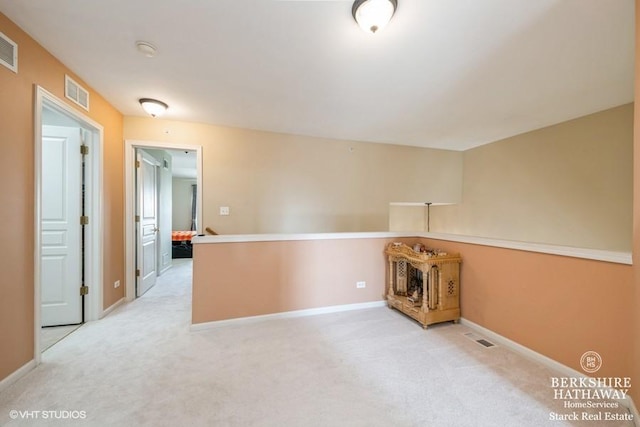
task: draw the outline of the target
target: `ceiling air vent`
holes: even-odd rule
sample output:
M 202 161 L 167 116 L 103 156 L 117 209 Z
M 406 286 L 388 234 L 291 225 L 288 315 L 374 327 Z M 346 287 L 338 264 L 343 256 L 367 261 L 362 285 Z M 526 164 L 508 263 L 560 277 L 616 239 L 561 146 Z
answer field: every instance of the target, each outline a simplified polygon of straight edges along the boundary
M 0 63 L 8 68 L 17 74 L 18 58 L 18 48 L 17 44 L 7 37 L 7 36 L 0 32 Z
M 65 75 L 65 93 L 66 97 L 86 110 L 89 111 L 89 94 L 87 90 L 80 86 L 80 85 L 67 75 Z

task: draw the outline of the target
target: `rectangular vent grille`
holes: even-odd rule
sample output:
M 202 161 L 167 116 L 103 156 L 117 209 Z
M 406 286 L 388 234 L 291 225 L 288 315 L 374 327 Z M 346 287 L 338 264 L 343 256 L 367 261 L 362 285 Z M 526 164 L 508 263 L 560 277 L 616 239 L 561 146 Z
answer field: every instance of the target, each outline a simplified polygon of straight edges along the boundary
M 496 345 L 493 343 L 482 337 L 471 332 L 467 333 L 462 334 L 468 338 L 481 345 L 487 348 L 495 347 Z
M 17 73 L 18 59 L 18 48 L 17 44 L 7 37 L 7 36 L 0 32 L 0 63 L 14 72 Z
M 69 76 L 65 75 L 65 96 L 72 101 L 86 110 L 89 111 L 89 94 L 87 90 L 82 87 Z

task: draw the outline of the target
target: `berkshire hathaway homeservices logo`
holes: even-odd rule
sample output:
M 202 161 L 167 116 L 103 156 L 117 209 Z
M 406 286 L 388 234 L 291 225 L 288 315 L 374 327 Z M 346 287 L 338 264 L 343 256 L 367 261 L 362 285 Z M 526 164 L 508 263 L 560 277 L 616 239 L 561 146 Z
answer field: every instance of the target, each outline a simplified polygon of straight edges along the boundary
M 580 360 L 580 364 L 583 370 L 587 373 L 595 373 L 601 368 L 602 364 L 602 358 L 597 352 L 593 351 L 587 351 L 581 356 Z

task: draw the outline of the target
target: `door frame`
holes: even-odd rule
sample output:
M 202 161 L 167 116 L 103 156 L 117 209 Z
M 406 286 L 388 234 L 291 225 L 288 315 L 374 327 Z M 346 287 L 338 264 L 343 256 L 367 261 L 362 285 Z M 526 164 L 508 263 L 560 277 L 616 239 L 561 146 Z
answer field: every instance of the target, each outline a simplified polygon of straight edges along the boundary
M 197 186 L 196 202 L 197 204 L 197 216 L 200 220 L 197 227 L 198 234 L 202 233 L 202 193 L 202 146 L 191 144 L 137 140 L 125 140 L 125 162 L 124 166 L 125 170 L 125 277 L 126 281 L 125 292 L 125 301 L 130 302 L 135 299 L 135 269 L 136 261 L 135 257 L 136 253 L 135 244 L 136 238 L 135 215 L 136 198 L 135 177 L 135 148 L 148 149 L 173 150 L 188 150 L 196 152 Z
M 103 249 L 101 243 L 103 239 L 103 204 L 102 200 L 103 188 L 103 165 L 104 127 L 67 104 L 39 85 L 34 85 L 34 186 L 35 193 L 34 208 L 35 212 L 34 219 L 34 359 L 37 365 L 41 363 L 41 345 L 40 341 L 41 319 L 41 223 L 42 217 L 41 194 L 42 164 L 41 160 L 42 150 L 42 132 L 43 108 L 48 108 L 76 122 L 79 127 L 90 132 L 92 137 L 89 143 L 90 153 L 86 170 L 85 207 L 90 219 L 89 224 L 85 229 L 85 256 L 84 260 L 86 281 L 90 288 L 89 293 L 84 299 L 85 322 L 97 320 L 103 316 Z

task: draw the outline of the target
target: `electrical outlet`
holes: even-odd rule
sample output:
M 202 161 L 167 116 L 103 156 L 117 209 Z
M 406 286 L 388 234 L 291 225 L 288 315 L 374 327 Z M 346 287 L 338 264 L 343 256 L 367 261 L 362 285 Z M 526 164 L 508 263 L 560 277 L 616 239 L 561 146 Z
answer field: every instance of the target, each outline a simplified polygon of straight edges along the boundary
M 120 287 L 120 280 L 118 280 L 114 282 L 114 288 L 116 288 Z
M 365 288 L 366 286 L 366 282 L 364 281 L 360 281 L 356 282 L 356 287 L 359 288 Z
M 230 215 L 230 209 L 228 206 L 224 206 L 219 208 L 219 215 L 224 216 Z

